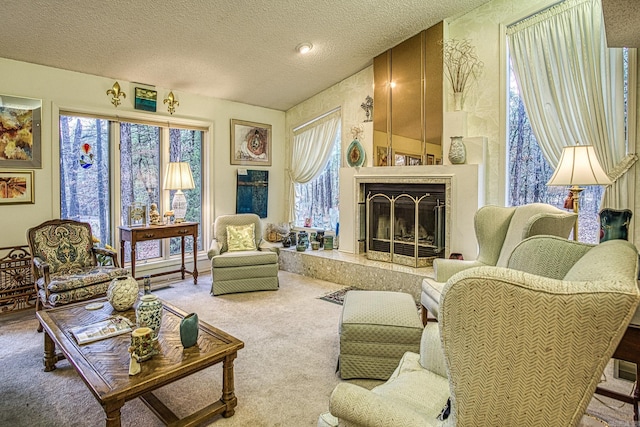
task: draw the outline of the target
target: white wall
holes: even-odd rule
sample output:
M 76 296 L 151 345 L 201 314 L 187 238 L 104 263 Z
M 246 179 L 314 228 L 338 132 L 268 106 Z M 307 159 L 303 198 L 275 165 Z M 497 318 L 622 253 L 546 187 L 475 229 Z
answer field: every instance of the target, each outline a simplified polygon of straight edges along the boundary
M 205 155 L 211 165 L 205 172 L 205 197 L 203 230 L 205 246 L 209 243 L 211 236 L 210 224 L 217 215 L 235 213 L 236 173 L 238 166 L 230 165 L 230 119 L 240 119 L 272 125 L 272 167 L 256 168 L 269 170 L 268 222 L 280 222 L 284 220 L 284 206 L 285 112 L 258 107 L 202 96 L 173 91 L 180 103 L 173 116 L 169 115 L 162 101 L 171 88 L 156 88 L 158 95 L 157 113 L 142 112 L 133 108 L 134 88 L 137 84 L 119 80 L 121 87 L 127 95 L 120 106 L 114 108 L 105 92 L 114 84 L 114 79 L 100 77 L 4 59 L 0 58 L 0 95 L 42 99 L 42 169 L 35 169 L 35 205 L 0 205 L 0 220 L 3 225 L 0 235 L 0 247 L 26 244 L 26 229 L 49 219 L 59 218 L 59 210 L 58 113 L 60 109 L 173 122 L 191 123 L 209 127 L 211 135 L 205 143 Z

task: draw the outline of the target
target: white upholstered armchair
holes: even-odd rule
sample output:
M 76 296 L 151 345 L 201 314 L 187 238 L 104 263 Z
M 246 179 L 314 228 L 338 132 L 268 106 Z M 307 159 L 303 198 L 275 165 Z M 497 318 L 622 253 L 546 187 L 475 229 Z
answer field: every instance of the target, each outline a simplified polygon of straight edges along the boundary
M 516 245 L 524 239 L 537 235 L 551 235 L 568 238 L 577 217 L 575 213 L 562 210 L 550 205 L 541 203 L 534 203 L 515 207 L 505 207 L 489 205 L 479 208 L 474 218 L 474 222 L 479 252 L 476 260 L 434 259 L 434 278 L 425 278 L 422 283 L 421 299 L 423 324 L 427 323 L 427 311 L 437 318 L 440 296 L 445 283 L 454 274 L 465 269 L 481 266 L 506 266 L 508 258 Z
M 594 246 L 550 236 L 536 236 L 522 242 L 514 250 L 507 267 L 479 267 L 465 270 L 453 276 L 443 288 L 439 321 L 428 323 L 423 332 L 420 355 L 408 351 L 389 380 L 371 391 L 347 382 L 338 383 L 330 398 L 330 412 L 320 416 L 317 426 L 360 426 L 576 426 L 581 420 L 604 370 L 636 310 L 640 297 L 637 283 L 638 253 L 634 246 L 624 240 L 613 240 Z M 450 396 L 450 416 L 443 421 L 437 419 Z

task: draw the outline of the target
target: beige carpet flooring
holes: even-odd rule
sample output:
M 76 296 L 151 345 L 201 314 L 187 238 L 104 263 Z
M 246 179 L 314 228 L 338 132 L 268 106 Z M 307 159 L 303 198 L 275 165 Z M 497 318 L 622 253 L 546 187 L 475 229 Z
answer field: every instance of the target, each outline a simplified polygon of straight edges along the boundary
M 175 283 L 154 293 L 189 312 L 196 312 L 201 319 L 245 341 L 245 348 L 240 351 L 235 363 L 235 381 L 238 404 L 235 415 L 227 419 L 218 417 L 209 425 L 222 426 L 315 426 L 319 414 L 327 410 L 329 395 L 340 379 L 335 373 L 339 340 L 337 330 L 341 306 L 318 298 L 323 295 L 341 289 L 340 285 L 280 271 L 280 290 L 226 295 L 214 297 L 209 295 L 211 275 L 201 275 L 200 284 L 194 286 L 190 280 Z M 54 372 L 44 372 L 42 368 L 42 335 L 36 332 L 37 323 L 33 313 L 28 311 L 0 316 L 0 426 L 104 426 L 104 414 L 101 407 L 67 361 L 61 361 Z M 221 387 L 221 366 L 216 366 L 160 389 L 157 394 L 179 416 L 184 416 L 219 398 Z M 606 420 L 610 426 L 633 426 L 631 405 L 603 398 L 613 409 L 594 400 L 588 409 L 591 413 Z M 153 427 L 163 425 L 142 402 L 135 400 L 126 403 L 122 411 L 122 426 Z M 631 389 L 632 383 L 609 380 L 616 386 Z M 358 381 L 368 387 L 375 385 L 375 381 Z M 594 419 L 588 419 L 589 425 L 604 425 Z

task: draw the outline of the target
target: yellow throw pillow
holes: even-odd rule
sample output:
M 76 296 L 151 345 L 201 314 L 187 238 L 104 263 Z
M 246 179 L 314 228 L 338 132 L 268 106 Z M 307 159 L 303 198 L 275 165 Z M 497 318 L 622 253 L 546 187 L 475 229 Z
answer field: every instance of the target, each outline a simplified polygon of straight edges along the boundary
M 238 226 L 226 226 L 227 236 L 227 244 L 229 252 L 236 251 L 256 250 L 255 239 L 255 224 L 252 223 L 248 225 Z

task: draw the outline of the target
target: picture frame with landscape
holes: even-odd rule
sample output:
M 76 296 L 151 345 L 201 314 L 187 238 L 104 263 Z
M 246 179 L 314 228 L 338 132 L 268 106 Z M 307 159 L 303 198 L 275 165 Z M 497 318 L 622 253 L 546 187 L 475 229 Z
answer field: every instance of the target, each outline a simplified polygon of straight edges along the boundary
M 272 166 L 271 150 L 272 126 L 268 124 L 264 124 L 240 120 L 231 119 L 231 165 L 253 165 Z
M 42 102 L 38 99 L 23 98 L 5 95 L 0 95 L 0 168 L 42 168 L 41 147 L 41 130 Z
M 34 171 L 0 171 L 0 205 L 19 204 L 31 204 L 35 203 L 34 194 Z

